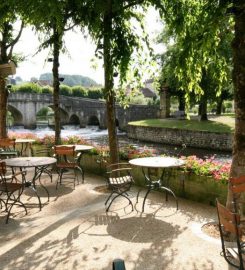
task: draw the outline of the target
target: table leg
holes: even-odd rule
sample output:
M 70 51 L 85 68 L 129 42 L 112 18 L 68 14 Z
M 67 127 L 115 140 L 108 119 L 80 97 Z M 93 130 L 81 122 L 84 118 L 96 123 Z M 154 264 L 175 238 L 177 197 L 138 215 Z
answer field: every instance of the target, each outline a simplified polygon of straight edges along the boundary
M 84 183 L 84 170 L 81 164 L 81 161 L 83 154 L 84 153 L 80 152 L 77 159 L 78 170 L 81 172 L 82 178 L 82 183 Z
M 35 170 L 34 179 L 33 177 L 34 184 L 35 182 L 38 178 L 41 187 L 46 191 L 48 198 L 48 202 L 50 197 L 49 194 L 49 193 L 46 187 L 42 184 L 41 180 L 41 176 L 43 172 L 47 169 L 48 166 L 43 166 L 39 167 L 36 167 Z
M 169 181 L 170 173 L 167 178 L 166 176 L 164 179 L 164 171 L 163 169 L 160 178 L 161 179 L 155 180 L 151 179 L 150 175 L 145 172 L 144 168 L 142 168 L 142 170 L 145 180 L 146 185 L 148 188 L 148 189 L 144 197 L 142 208 L 142 212 L 144 212 L 144 208 L 147 197 L 149 193 L 153 190 L 157 190 L 161 189 L 165 191 L 166 201 L 168 201 L 168 194 L 170 193 L 174 198 L 176 202 L 176 207 L 178 211 L 178 202 L 177 198 L 175 194 L 169 187 Z M 137 195 L 137 203 L 138 201 L 138 197 L 141 190 L 140 189 Z M 165 182 L 167 184 L 164 186 L 161 184 Z
M 31 182 L 30 181 L 26 181 L 26 179 L 24 175 L 23 176 L 23 181 L 26 188 L 30 188 L 36 195 L 38 199 L 39 204 L 39 208 L 41 212 L 42 206 L 40 196 L 38 195 L 35 184 L 35 181 L 33 181 L 33 178 Z M 22 171 L 22 169 L 20 166 L 20 171 Z

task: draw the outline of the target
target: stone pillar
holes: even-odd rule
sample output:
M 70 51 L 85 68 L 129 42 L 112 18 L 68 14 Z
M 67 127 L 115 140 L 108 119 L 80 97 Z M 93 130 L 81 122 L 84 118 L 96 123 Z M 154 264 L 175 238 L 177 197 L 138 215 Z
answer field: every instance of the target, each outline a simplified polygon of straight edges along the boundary
M 168 118 L 170 115 L 170 99 L 169 90 L 168 86 L 165 85 L 161 87 L 160 93 L 160 118 Z
M 30 102 L 30 100 L 28 100 L 20 102 L 19 107 L 20 111 L 22 112 L 23 120 L 23 124 L 25 128 L 33 129 L 36 128 L 36 112 L 37 114 L 36 106 L 36 102 Z

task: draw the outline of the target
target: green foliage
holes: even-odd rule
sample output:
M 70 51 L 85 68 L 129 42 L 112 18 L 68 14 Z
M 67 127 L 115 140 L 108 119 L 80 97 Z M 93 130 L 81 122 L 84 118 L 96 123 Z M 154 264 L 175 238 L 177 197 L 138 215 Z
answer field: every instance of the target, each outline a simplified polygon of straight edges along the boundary
M 52 94 L 53 92 L 52 88 L 49 86 L 44 86 L 43 88 L 42 86 L 41 93 L 44 94 Z
M 63 85 L 60 85 L 60 93 L 59 91 L 60 95 L 71 96 L 72 94 L 72 90 L 69 86 L 65 85 L 61 84 Z
M 222 2 L 205 0 L 199 1 L 187 0 L 180 0 L 178 1 L 163 1 L 165 11 L 163 14 L 167 27 L 166 31 L 162 36 L 162 40 L 169 43 L 171 39 L 172 46 L 169 46 L 167 54 L 162 59 L 164 64 L 163 68 L 164 76 L 161 77 L 166 80 L 170 87 L 187 91 L 188 93 L 193 92 L 199 96 L 205 94 L 210 97 L 212 94 L 214 100 L 215 94 L 219 95 L 222 89 L 228 85 L 231 79 L 231 49 L 230 44 L 233 37 L 233 18 L 225 16 L 226 11 L 230 1 L 223 1 Z M 187 100 L 190 101 L 190 96 L 186 95 Z
M 86 97 L 93 99 L 100 99 L 104 98 L 104 94 L 102 89 L 100 88 L 90 88 L 92 89 L 88 89 L 88 96 Z
M 26 93 L 33 93 L 38 94 L 42 93 L 42 88 L 38 85 L 34 83 L 25 83 L 23 84 L 17 85 L 13 87 L 13 92 Z
M 45 107 L 46 108 L 42 108 L 37 114 L 37 116 L 46 116 L 50 114 L 50 110 L 51 111 L 53 112 L 51 108 Z
M 83 88 L 85 87 L 79 86 L 73 86 L 72 89 L 72 96 L 82 97 L 86 97 L 88 96 L 88 92 L 87 89 Z

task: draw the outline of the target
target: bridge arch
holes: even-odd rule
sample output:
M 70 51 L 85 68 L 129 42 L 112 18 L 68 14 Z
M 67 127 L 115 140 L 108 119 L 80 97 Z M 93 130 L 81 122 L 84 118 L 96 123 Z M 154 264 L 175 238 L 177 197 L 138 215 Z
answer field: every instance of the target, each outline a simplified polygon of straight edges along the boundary
M 69 122 L 69 115 L 67 111 L 60 107 L 60 113 L 61 125 L 68 124 Z M 54 106 L 52 105 L 47 106 L 52 109 L 54 112 Z
M 93 116 L 89 116 L 88 120 L 87 125 L 100 126 L 100 123 L 98 117 L 95 115 L 91 115 Z
M 11 115 L 13 118 L 13 125 L 22 125 L 23 123 L 23 116 L 22 114 L 18 109 L 11 105 L 8 105 L 8 110 L 11 114 Z
M 76 125 L 80 125 L 80 121 L 79 117 L 75 114 L 73 114 L 70 116 L 69 123 L 69 124 Z

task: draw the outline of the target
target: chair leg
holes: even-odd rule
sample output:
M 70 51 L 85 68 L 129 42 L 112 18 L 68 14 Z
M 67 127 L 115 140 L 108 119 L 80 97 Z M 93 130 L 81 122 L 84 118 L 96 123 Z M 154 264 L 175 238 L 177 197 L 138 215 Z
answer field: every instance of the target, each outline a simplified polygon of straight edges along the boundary
M 20 191 L 19 192 L 18 197 L 15 199 L 14 200 L 12 204 L 10 206 L 8 210 L 8 213 L 6 219 L 6 224 L 8 224 L 9 217 L 12 209 L 14 205 L 16 205 L 18 202 L 25 210 L 27 216 L 27 210 L 25 205 L 20 201 L 20 197 L 23 191 L 24 190 Z M 9 201 L 11 196 L 13 195 L 13 191 L 11 194 L 10 193 L 7 200 Z
M 115 192 L 113 191 L 109 196 L 106 201 L 105 204 L 106 205 L 112 196 Z
M 58 188 L 58 184 L 60 183 L 61 186 L 62 171 L 60 170 L 58 170 L 57 173 L 58 173 L 58 177 L 56 185 L 56 191 Z
M 133 205 L 131 201 L 124 193 L 125 192 L 121 193 L 117 193 L 117 194 L 111 201 L 109 205 L 106 210 L 106 212 L 108 212 L 110 207 L 114 200 L 120 196 L 122 196 L 128 200 L 129 202 L 130 205 L 131 203 L 132 210 L 133 212 Z M 108 199 L 107 199 L 106 203 L 108 200 L 111 196 L 112 195 L 112 193 Z M 116 193 L 115 191 L 114 193 Z
M 162 187 L 160 188 L 166 191 L 167 194 L 167 192 L 171 194 L 173 194 L 171 195 L 175 198 L 176 204 L 176 208 L 178 211 L 178 200 L 176 196 L 172 190 L 166 187 Z

